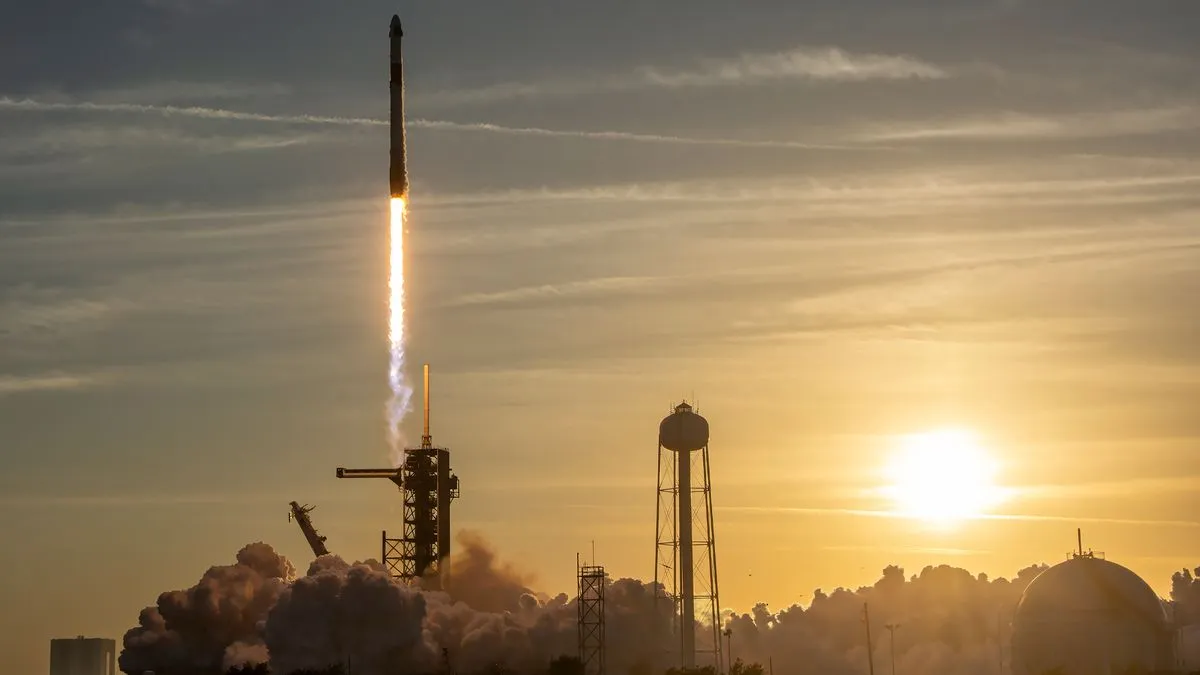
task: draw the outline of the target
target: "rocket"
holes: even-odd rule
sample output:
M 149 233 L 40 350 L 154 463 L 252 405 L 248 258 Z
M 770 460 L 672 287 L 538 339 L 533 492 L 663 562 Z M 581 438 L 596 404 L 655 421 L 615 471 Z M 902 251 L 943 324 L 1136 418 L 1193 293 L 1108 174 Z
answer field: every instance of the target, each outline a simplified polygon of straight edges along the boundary
M 406 149 L 402 44 L 403 33 L 398 15 L 393 15 L 390 24 L 389 36 L 390 42 L 390 153 L 389 184 L 391 198 L 401 198 L 407 200 L 409 187 L 406 163 Z

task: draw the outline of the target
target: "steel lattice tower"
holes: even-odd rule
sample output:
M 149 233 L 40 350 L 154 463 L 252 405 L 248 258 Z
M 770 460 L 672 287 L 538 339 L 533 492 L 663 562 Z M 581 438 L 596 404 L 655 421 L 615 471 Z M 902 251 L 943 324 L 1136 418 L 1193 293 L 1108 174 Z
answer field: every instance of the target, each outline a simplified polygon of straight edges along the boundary
M 585 675 L 605 675 L 605 590 L 606 574 L 603 566 L 585 565 L 578 567 L 578 655 Z
M 708 446 L 709 436 L 708 422 L 685 401 L 680 404 L 661 422 L 659 432 L 655 567 L 655 586 L 658 601 L 669 603 L 672 609 L 674 630 L 679 642 L 680 666 L 696 667 L 698 653 L 705 656 L 703 665 L 713 665 L 717 672 L 722 672 L 722 652 L 720 634 L 720 613 Z M 697 645 L 697 627 L 701 630 L 702 641 Z
M 382 534 L 382 557 L 384 565 L 392 577 L 412 581 L 426 576 L 439 574 L 442 562 L 451 555 L 450 501 L 459 497 L 459 478 L 451 473 L 449 449 L 433 447 L 430 431 L 430 388 L 429 369 L 427 364 L 424 369 L 424 430 L 421 447 L 405 449 L 402 466 L 392 469 L 355 469 L 337 468 L 337 478 L 385 478 L 391 480 L 401 491 L 403 502 L 403 533 L 401 538 L 388 538 L 386 530 Z

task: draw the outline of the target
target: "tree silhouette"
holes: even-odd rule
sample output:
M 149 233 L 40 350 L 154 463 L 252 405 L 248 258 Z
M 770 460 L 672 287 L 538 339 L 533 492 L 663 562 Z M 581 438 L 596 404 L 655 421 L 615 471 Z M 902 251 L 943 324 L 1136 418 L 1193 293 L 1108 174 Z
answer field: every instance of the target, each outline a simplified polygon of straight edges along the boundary
M 246 664 L 232 668 L 227 671 L 227 675 L 269 675 L 270 671 L 267 663 L 254 665 Z
M 730 667 L 730 675 L 764 675 L 764 667 L 759 663 L 746 664 L 738 657 Z
M 551 660 L 547 671 L 548 675 L 584 675 L 584 665 L 580 659 L 574 656 L 567 655 L 563 655 Z
M 711 665 L 700 666 L 687 668 L 673 667 L 667 669 L 665 675 L 717 675 L 715 667 Z

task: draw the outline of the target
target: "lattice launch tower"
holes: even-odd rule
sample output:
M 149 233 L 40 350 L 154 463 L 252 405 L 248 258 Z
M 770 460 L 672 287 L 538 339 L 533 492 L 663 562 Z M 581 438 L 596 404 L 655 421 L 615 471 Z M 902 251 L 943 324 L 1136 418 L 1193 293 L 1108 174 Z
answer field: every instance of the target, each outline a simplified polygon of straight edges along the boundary
M 356 469 L 336 468 L 337 478 L 386 478 L 400 487 L 403 501 L 403 534 L 401 538 L 389 538 L 385 529 L 382 534 L 382 559 L 389 573 L 396 578 L 412 580 L 439 573 L 443 562 L 451 554 L 450 503 L 459 496 L 459 480 L 450 469 L 450 450 L 433 446 L 430 430 L 430 389 L 429 366 L 424 366 L 424 431 L 420 447 L 405 449 L 401 466 L 391 469 Z

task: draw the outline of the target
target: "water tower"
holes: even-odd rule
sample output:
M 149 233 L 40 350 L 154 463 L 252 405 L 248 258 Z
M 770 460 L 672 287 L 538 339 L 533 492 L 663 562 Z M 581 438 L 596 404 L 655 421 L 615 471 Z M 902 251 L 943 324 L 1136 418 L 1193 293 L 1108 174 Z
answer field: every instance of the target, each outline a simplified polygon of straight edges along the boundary
M 709 426 L 707 421 L 684 400 L 660 424 L 658 450 L 658 490 L 656 527 L 655 584 L 660 600 L 671 604 L 675 632 L 679 642 L 680 666 L 696 667 L 698 655 L 704 655 L 702 666 L 711 664 L 719 673 L 721 668 L 720 614 L 708 447 Z M 700 628 L 701 643 L 697 645 L 697 628 Z

